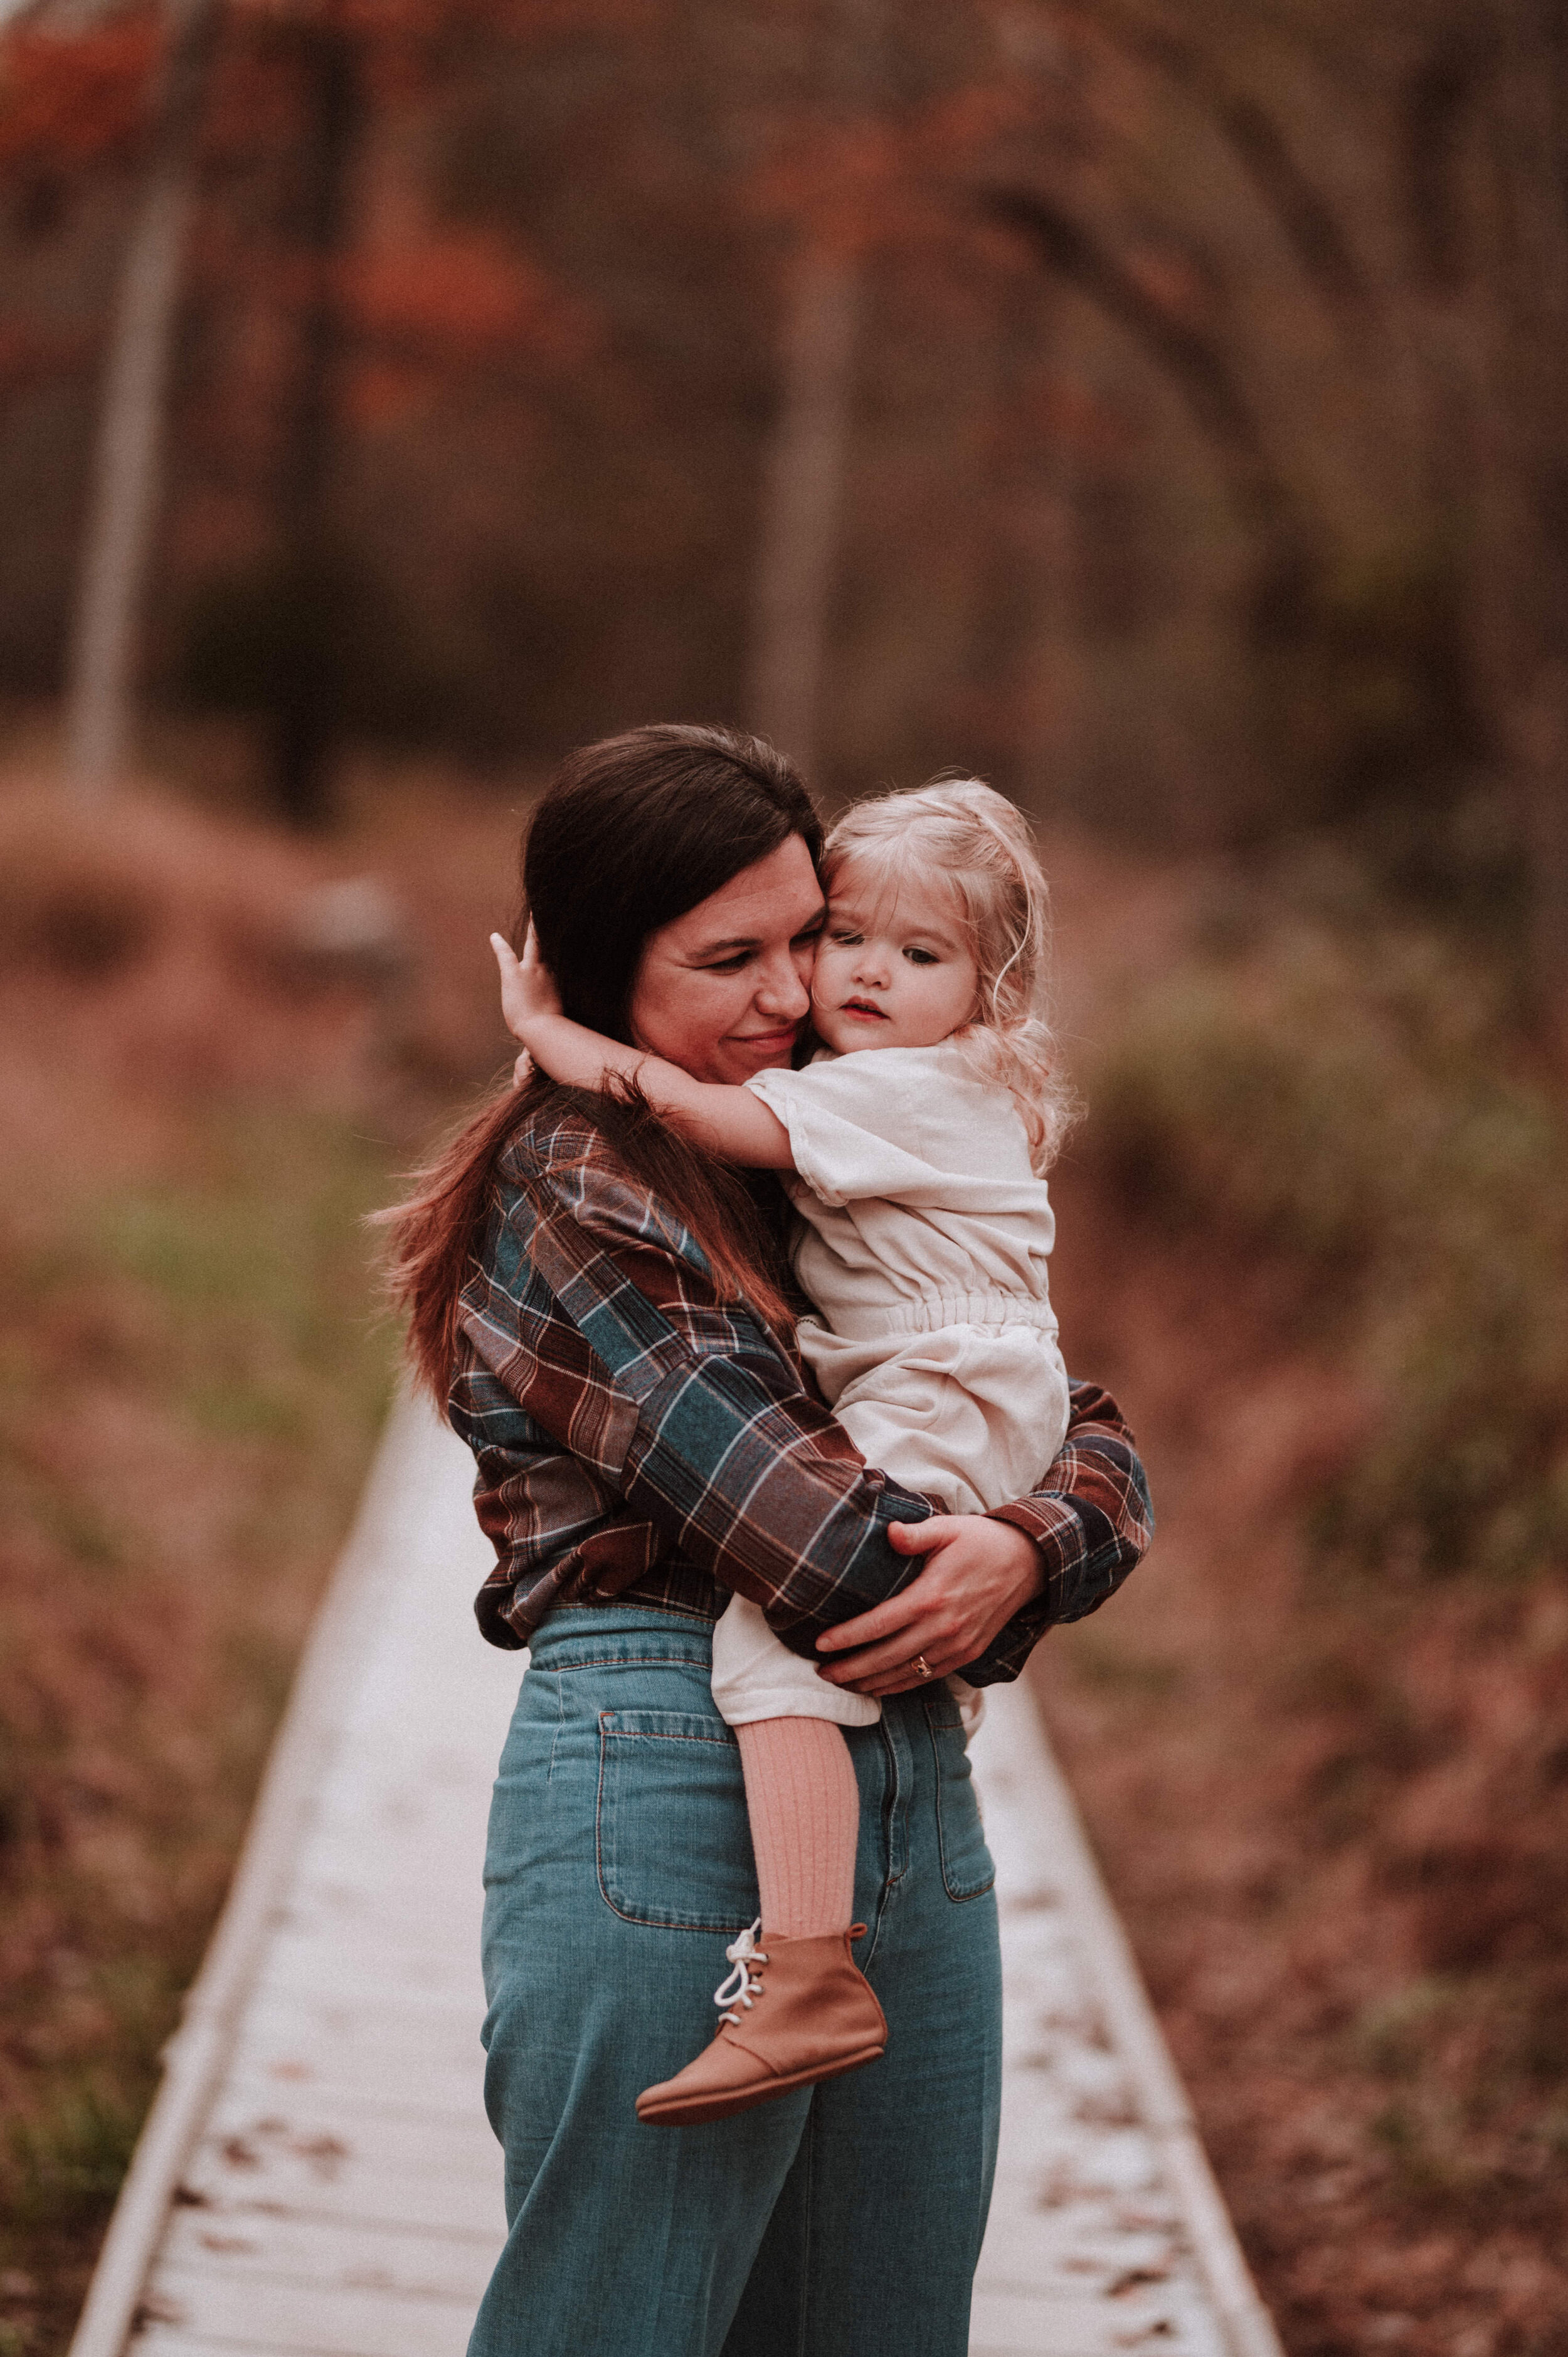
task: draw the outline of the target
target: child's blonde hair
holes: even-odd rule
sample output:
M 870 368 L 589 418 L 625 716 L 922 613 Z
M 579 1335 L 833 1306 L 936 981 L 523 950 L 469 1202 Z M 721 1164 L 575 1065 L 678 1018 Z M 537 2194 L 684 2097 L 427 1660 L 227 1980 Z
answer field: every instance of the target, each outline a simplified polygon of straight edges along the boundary
M 956 1036 L 984 1078 L 1011 1090 L 1026 1125 L 1033 1169 L 1042 1176 L 1055 1157 L 1078 1110 L 1070 1086 L 1062 1074 L 1045 1003 L 1049 932 L 1047 888 L 1026 819 L 1005 798 L 975 778 L 939 778 L 919 788 L 883 794 L 854 805 L 831 830 L 824 848 L 823 873 L 830 893 L 835 872 L 851 859 L 892 893 L 918 868 L 937 870 L 957 893 L 979 977 L 981 1013 Z

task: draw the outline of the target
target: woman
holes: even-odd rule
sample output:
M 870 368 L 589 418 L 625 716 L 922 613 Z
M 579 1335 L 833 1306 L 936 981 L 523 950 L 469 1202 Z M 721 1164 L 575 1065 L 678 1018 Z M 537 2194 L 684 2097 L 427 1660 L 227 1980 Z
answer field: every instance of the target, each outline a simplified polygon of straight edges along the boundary
M 946 1672 L 980 1684 L 1015 1675 L 1046 1627 L 1095 1609 L 1136 1560 L 1148 1536 L 1146 1492 L 1126 1430 L 1105 1394 L 1075 1386 L 1073 1424 L 1044 1491 L 989 1516 L 945 1517 L 864 1463 L 811 1390 L 794 1351 L 778 1199 L 691 1149 L 640 1106 L 534 1082 L 479 1116 L 397 1217 L 400 1275 L 417 1363 L 478 1458 L 477 1509 L 499 1557 L 477 1605 L 486 1636 L 532 1652 L 496 1787 L 486 1867 L 487 2105 L 505 2150 L 509 2239 L 477 2319 L 469 2357 L 961 2357 L 993 2166 L 999 2084 L 1000 1978 L 992 1878 Z M 793 770 L 766 744 L 714 729 L 639 729 L 571 757 L 538 807 L 524 852 L 524 899 L 568 1013 L 714 1082 L 742 1082 L 795 1050 L 822 914 L 819 821 Z M 643 2127 L 632 2112 L 638 2091 L 675 2072 L 708 2024 L 725 1943 L 757 1910 L 738 1752 L 710 1696 L 712 1623 L 732 1591 L 758 1602 L 777 1633 L 835 1683 L 884 1699 L 881 1724 L 851 1732 L 861 1796 L 856 1954 L 889 2018 L 888 2055 L 872 2067 L 703 2128 Z

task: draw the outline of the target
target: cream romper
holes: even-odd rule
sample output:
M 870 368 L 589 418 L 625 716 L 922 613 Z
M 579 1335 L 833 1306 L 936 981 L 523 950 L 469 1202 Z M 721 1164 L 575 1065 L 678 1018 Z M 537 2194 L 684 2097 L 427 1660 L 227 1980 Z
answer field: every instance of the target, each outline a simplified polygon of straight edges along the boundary
M 796 1272 L 818 1315 L 800 1321 L 799 1344 L 828 1403 L 865 1458 L 908 1489 L 940 1497 L 950 1512 L 983 1512 L 1033 1491 L 1063 1443 L 1069 1421 L 1068 1382 L 1047 1286 L 1055 1222 L 1046 1182 L 1032 1173 L 1025 1125 L 1007 1090 L 975 1074 L 961 1045 L 950 1040 L 930 1048 L 822 1053 L 802 1071 L 766 1071 L 746 1084 L 788 1128 L 796 1168 L 785 1180 L 801 1225 L 794 1254 Z M 881 1716 L 877 1701 L 829 1685 L 774 1635 L 757 1604 L 735 1596 L 714 1627 L 713 1694 L 729 1725 L 794 1715 L 865 1726 Z

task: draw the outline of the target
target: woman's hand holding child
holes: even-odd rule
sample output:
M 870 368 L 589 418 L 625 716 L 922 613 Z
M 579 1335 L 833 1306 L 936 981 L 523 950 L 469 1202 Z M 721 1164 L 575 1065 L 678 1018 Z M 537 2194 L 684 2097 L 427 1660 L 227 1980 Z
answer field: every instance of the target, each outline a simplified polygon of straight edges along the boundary
M 914 1689 L 927 1682 L 912 1665 L 922 1659 L 931 1680 L 975 1662 L 1011 1620 L 1039 1594 L 1045 1575 L 1042 1558 L 1033 1541 L 1015 1525 L 990 1517 L 966 1513 L 889 1525 L 888 1542 L 898 1555 L 926 1554 L 925 1567 L 909 1586 L 879 1606 L 824 1631 L 817 1646 L 826 1658 L 818 1673 L 828 1683 L 876 1697 Z

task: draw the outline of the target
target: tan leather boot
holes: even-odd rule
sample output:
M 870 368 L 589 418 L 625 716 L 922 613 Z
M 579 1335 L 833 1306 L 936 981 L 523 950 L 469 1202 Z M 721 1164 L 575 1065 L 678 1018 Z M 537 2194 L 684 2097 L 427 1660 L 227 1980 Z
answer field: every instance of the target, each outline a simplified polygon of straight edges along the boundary
M 722 2119 L 807 2084 L 834 2077 L 879 2058 L 886 2046 L 886 2022 L 878 2000 L 850 1955 L 850 1941 L 864 1934 L 864 1924 L 841 1932 L 795 1940 L 766 1935 L 758 1942 L 758 1922 L 725 1951 L 736 1969 L 714 1997 L 726 2009 L 711 2046 L 671 2080 L 648 2088 L 637 2098 L 637 2115 L 645 2124 L 683 2126 Z

